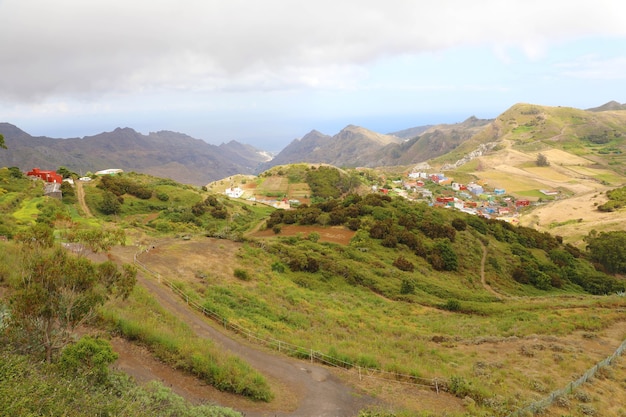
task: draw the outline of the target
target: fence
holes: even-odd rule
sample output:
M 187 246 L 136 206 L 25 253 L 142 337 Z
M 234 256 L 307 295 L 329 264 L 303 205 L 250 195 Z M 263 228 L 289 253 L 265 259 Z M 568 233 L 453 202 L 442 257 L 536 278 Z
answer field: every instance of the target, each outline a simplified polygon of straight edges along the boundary
M 523 417 L 534 414 L 551 405 L 559 397 L 572 393 L 572 391 L 585 383 L 594 376 L 598 370 L 611 365 L 612 362 L 626 350 L 626 341 L 625 339 L 612 355 L 604 359 L 588 370 L 578 379 L 569 383 L 565 388 L 553 391 L 548 397 L 533 403 L 508 415 L 507 417 Z
M 187 304 L 217 322 L 225 328 L 244 336 L 249 340 L 277 350 L 290 356 L 301 358 L 331 366 L 346 369 L 356 368 L 360 378 L 366 377 L 427 387 L 436 391 L 447 390 L 448 382 L 444 379 L 438 378 L 430 379 L 372 368 L 360 367 L 311 349 L 293 345 L 277 339 L 263 337 L 234 323 L 230 323 L 227 318 L 221 316 L 190 299 L 188 295 L 175 286 L 171 281 L 164 279 L 157 273 L 152 271 L 136 258 L 140 252 L 134 255 L 134 262 L 146 272 L 156 278 L 185 300 Z M 626 349 L 626 339 L 612 355 L 606 358 L 588 370 L 578 379 L 569 383 L 565 388 L 553 391 L 549 396 L 511 413 L 506 417 L 525 417 L 536 413 L 549 406 L 559 397 L 570 393 L 593 377 L 599 369 L 609 366 L 615 358 L 621 355 Z
M 249 340 L 276 350 L 287 355 L 347 370 L 356 368 L 360 379 L 365 378 L 382 379 L 395 382 L 427 387 L 438 392 L 447 389 L 447 380 L 440 378 L 428 379 L 406 374 L 359 366 L 309 348 L 300 347 L 274 338 L 262 336 L 237 324 L 229 322 L 228 319 L 190 299 L 189 295 L 180 290 L 174 283 L 162 277 L 159 273 L 152 271 L 138 259 L 139 252 L 134 255 L 134 263 L 147 273 L 153 276 L 161 283 L 165 284 L 176 294 L 182 298 L 187 304 L 227 329 L 243 336 Z

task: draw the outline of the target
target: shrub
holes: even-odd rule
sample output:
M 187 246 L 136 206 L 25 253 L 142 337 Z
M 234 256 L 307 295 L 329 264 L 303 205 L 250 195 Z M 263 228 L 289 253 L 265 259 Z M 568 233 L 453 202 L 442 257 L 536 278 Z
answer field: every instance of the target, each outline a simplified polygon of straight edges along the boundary
M 239 268 L 235 268 L 234 273 L 234 275 L 235 277 L 244 281 L 248 281 L 250 280 L 250 276 L 247 270 Z
M 443 309 L 454 312 L 461 311 L 461 305 L 459 301 L 454 299 L 449 299 L 442 307 Z
M 467 224 L 464 220 L 459 218 L 455 218 L 452 222 L 452 227 L 453 227 L 458 231 L 462 231 L 466 230 L 467 226 Z
M 272 271 L 280 273 L 283 273 L 285 270 L 285 265 L 280 262 L 276 261 L 278 262 L 274 262 L 271 267 Z
M 108 341 L 101 339 L 85 336 L 77 342 L 67 346 L 62 352 L 60 362 L 61 368 L 73 375 L 80 375 L 92 378 L 97 382 L 101 382 L 105 381 L 108 375 L 109 365 L 115 361 L 118 356 L 112 349 L 112 347 Z
M 405 295 L 414 293 L 415 289 L 415 284 L 413 280 L 404 278 L 406 279 L 403 279 L 401 284 L 400 293 L 401 294 Z
M 402 256 L 400 256 L 393 262 L 393 266 L 403 271 L 413 272 L 414 270 L 414 265 L 408 260 Z

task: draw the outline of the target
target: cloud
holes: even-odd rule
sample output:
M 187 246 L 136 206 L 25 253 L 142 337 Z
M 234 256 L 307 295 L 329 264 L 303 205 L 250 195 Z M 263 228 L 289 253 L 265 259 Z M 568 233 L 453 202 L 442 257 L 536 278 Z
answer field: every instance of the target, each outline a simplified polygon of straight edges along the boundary
M 500 45 L 520 47 L 532 60 L 542 56 L 552 42 L 587 36 L 626 36 L 626 27 L 622 20 L 626 7 L 615 0 L 581 1 L 518 0 L 469 2 L 462 0 L 443 0 L 428 3 L 409 0 L 346 0 L 342 1 L 264 0 L 1 0 L 0 6 L 0 69 L 0 98 L 24 101 L 36 101 L 58 96 L 90 98 L 113 93 L 121 94 L 167 90 L 182 91 L 253 91 L 329 88 L 352 88 L 356 81 L 366 78 L 365 69 L 371 63 L 391 57 L 417 54 L 465 45 L 492 44 L 497 51 Z
M 626 80 L 626 57 L 619 57 L 604 59 L 598 57 L 594 55 L 586 55 L 575 61 L 561 63 L 555 66 L 561 75 L 561 76 L 582 79 L 589 81 L 596 80 L 600 80 L 604 81 L 611 80 Z

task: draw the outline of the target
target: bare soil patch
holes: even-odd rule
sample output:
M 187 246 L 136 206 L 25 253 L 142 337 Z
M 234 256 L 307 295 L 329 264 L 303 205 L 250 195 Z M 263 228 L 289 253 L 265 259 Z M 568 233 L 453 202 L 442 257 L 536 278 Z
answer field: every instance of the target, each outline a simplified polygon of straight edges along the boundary
M 319 241 L 335 243 L 347 245 L 355 234 L 356 233 L 343 227 L 330 227 L 312 226 L 290 225 L 284 225 L 281 229 L 280 234 L 276 235 L 271 229 L 258 231 L 252 234 L 253 237 L 262 238 L 267 238 L 279 236 L 296 236 L 300 235 L 305 238 L 312 233 L 318 233 L 320 237 Z

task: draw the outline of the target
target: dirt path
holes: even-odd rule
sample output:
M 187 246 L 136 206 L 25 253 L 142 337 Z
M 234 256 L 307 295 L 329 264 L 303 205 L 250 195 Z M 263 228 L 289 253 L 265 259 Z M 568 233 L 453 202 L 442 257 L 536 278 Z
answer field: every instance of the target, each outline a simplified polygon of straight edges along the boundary
M 74 183 L 76 187 L 76 193 L 79 204 L 84 213 L 84 217 L 88 218 L 92 217 L 92 212 L 91 214 L 90 210 L 85 201 L 85 197 L 84 192 L 82 181 L 78 180 L 77 179 Z
M 494 290 L 490 285 L 486 283 L 485 272 L 485 265 L 487 257 L 487 247 L 481 242 L 480 241 L 483 252 L 483 255 L 481 261 L 481 282 L 483 287 L 489 292 L 497 298 L 502 300 L 503 296 Z
M 267 377 L 275 392 L 276 400 L 269 404 L 257 403 L 235 396 L 217 392 L 209 387 L 202 389 L 200 382 L 196 380 L 196 384 L 185 378 L 189 377 L 172 370 L 166 371 L 155 363 L 146 364 L 145 360 L 126 352 L 116 366 L 141 380 L 160 379 L 166 385 L 190 400 L 211 402 L 231 407 L 252 417 L 272 416 L 329 417 L 356 416 L 360 410 L 376 403 L 375 399 L 364 395 L 351 388 L 330 372 L 328 368 L 269 352 L 249 345 L 233 336 L 224 333 L 206 318 L 188 306 L 165 286 L 139 272 L 137 284 L 146 288 L 164 308 L 174 313 L 188 324 L 199 337 L 209 339 L 221 346 L 226 350 L 240 357 Z M 113 249 L 112 254 L 116 260 L 127 263 L 132 262 L 136 247 L 122 247 Z M 121 341 L 116 346 L 124 348 Z

